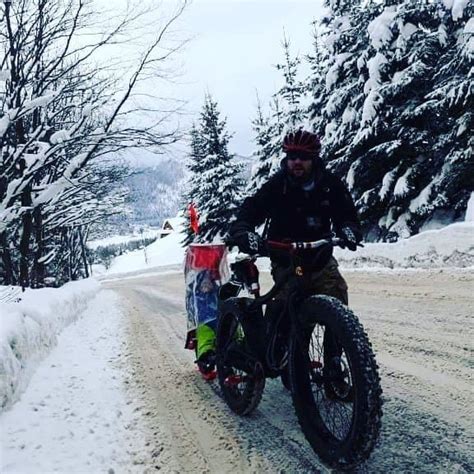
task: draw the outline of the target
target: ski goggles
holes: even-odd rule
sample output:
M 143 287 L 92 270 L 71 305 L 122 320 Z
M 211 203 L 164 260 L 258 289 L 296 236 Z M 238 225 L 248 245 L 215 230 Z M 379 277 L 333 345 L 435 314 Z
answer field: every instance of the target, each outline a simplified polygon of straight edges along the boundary
M 286 155 L 286 159 L 291 161 L 295 161 L 299 159 L 301 161 L 310 161 L 314 158 L 313 154 L 299 151 L 295 152 L 288 152 Z

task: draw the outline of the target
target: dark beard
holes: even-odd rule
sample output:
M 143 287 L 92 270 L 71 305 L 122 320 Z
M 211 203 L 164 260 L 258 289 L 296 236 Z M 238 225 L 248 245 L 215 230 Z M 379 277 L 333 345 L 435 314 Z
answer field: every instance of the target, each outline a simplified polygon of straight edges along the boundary
M 312 170 L 309 174 L 305 174 L 300 177 L 295 176 L 291 173 L 288 170 L 287 174 L 289 178 L 291 183 L 298 186 L 303 186 L 310 183 L 310 182 L 314 180 L 314 170 Z

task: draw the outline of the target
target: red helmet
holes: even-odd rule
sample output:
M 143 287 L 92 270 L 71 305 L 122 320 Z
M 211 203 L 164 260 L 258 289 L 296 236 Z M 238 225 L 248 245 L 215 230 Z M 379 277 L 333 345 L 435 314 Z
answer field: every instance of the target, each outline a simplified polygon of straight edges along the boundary
M 298 151 L 310 153 L 317 155 L 319 154 L 321 148 L 321 144 L 318 136 L 314 133 L 303 130 L 299 130 L 295 132 L 289 132 L 284 138 L 282 147 L 285 153 Z

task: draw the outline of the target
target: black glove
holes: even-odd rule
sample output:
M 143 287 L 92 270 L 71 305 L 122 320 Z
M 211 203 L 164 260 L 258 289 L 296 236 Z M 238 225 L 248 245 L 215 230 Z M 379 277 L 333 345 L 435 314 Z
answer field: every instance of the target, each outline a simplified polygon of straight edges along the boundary
M 237 246 L 241 252 L 246 253 L 250 255 L 258 254 L 259 255 L 266 255 L 267 252 L 265 243 L 261 237 L 256 232 L 245 231 L 232 235 L 232 240 Z
M 341 245 L 342 248 L 347 248 L 352 251 L 354 251 L 357 249 L 357 245 L 361 242 L 362 239 L 359 231 L 355 230 L 348 226 L 344 226 L 339 232 L 339 236 L 343 241 Z

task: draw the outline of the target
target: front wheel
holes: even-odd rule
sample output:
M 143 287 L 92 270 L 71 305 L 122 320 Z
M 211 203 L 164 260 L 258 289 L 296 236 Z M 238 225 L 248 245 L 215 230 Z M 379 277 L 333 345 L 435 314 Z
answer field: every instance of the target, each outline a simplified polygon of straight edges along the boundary
M 380 380 L 377 366 L 370 342 L 358 319 L 349 309 L 334 298 L 325 296 L 313 296 L 303 303 L 298 314 L 298 327 L 291 339 L 289 364 L 293 403 L 302 431 L 314 450 L 324 462 L 335 468 L 350 469 L 368 459 L 377 441 L 381 427 L 382 407 Z

